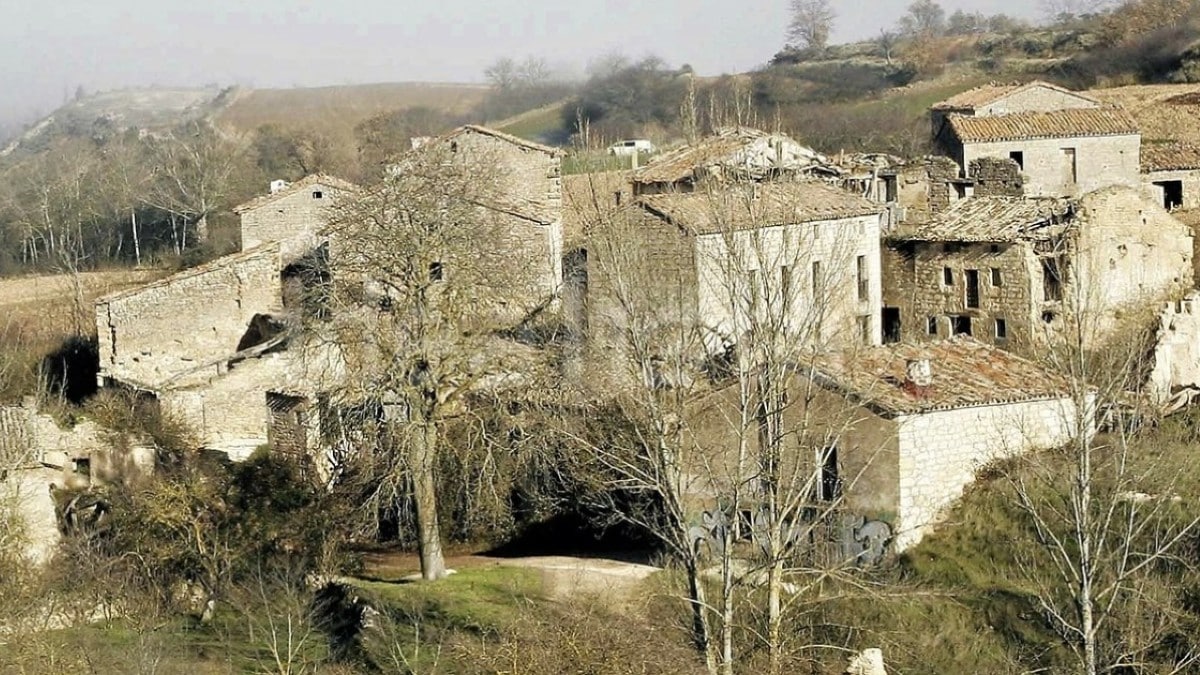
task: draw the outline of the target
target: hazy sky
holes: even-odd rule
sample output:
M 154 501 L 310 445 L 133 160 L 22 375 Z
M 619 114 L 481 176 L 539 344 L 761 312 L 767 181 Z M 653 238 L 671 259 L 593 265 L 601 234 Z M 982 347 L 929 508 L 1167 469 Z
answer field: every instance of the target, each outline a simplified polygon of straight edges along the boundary
M 482 70 L 499 56 L 541 55 L 557 65 L 580 69 L 590 58 L 616 50 L 635 56 L 655 53 L 674 65 L 690 62 L 704 76 L 749 69 L 766 61 L 782 45 L 789 0 L 487 0 L 334 0 L 320 3 L 274 0 L 7 0 L 0 33 L 0 121 L 54 109 L 79 84 L 92 91 L 146 85 L 248 84 L 259 87 L 393 81 L 480 81 Z M 832 0 L 839 14 L 834 41 L 871 37 L 892 24 L 911 0 Z M 1037 0 L 942 0 L 943 7 L 1035 17 Z

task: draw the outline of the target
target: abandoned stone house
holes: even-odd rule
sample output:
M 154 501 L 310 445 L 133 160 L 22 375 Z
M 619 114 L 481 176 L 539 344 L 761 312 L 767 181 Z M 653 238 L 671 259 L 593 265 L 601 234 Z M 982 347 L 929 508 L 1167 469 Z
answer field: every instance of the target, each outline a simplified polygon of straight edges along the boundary
M 497 183 L 494 192 L 499 195 L 495 203 L 482 205 L 504 220 L 504 225 L 520 245 L 526 259 L 513 264 L 528 264 L 535 276 L 533 305 L 558 295 L 563 284 L 563 195 L 561 169 L 562 151 L 481 126 L 465 125 L 443 136 L 420 143 L 414 153 L 440 147 L 452 153 L 487 162 Z
M 1025 195 L 1036 197 L 1074 197 L 1111 185 L 1140 186 L 1140 130 L 1134 118 L 1121 108 L 1104 104 L 1093 97 L 1042 82 L 1034 82 L 1023 85 L 989 85 L 964 92 L 932 107 L 931 114 L 935 144 L 942 153 L 956 160 L 964 178 L 971 178 L 972 163 L 981 157 L 1011 159 L 1022 171 Z M 963 186 L 964 196 L 969 196 L 969 184 Z
M 1143 180 L 1149 198 L 1169 210 L 1182 209 L 1186 210 L 1200 208 L 1200 145 L 1175 141 L 1143 143 L 1141 154 Z
M 693 192 L 706 182 L 721 183 L 772 180 L 803 177 L 828 170 L 829 163 L 827 159 L 782 133 L 770 133 L 748 127 L 723 128 L 716 133 L 674 150 L 660 154 L 630 177 L 634 195 Z
M 320 231 L 327 219 L 327 210 L 339 195 L 351 193 L 358 189 L 352 184 L 339 178 L 315 173 L 291 184 L 281 181 L 272 182 L 270 192 L 235 207 L 234 211 L 240 218 L 241 251 L 248 251 L 265 243 L 278 242 L 280 246 L 280 262 L 286 267 L 320 246 Z
M 799 478 L 785 489 L 809 493 L 806 512 L 820 514 L 834 506 L 834 515 L 855 516 L 848 522 L 885 522 L 890 528 L 893 552 L 913 546 L 933 527 L 987 463 L 1032 450 L 1055 447 L 1069 441 L 1079 424 L 1067 381 L 1033 362 L 964 336 L 924 344 L 902 343 L 822 353 L 797 368 L 779 422 L 789 474 Z M 737 447 L 738 387 L 732 384 L 696 395 L 688 412 L 689 444 L 702 454 L 704 467 L 737 466 L 731 458 L 712 460 Z M 693 512 L 714 507 L 712 498 L 730 478 L 700 467 L 688 473 L 689 498 Z M 752 493 L 746 493 L 745 510 L 754 510 Z M 742 471 L 753 475 L 753 463 Z
M 876 316 L 881 297 L 879 257 L 881 206 L 823 182 L 811 181 L 737 186 L 715 191 L 645 195 L 620 213 L 628 227 L 596 236 L 620 239 L 590 249 L 588 323 L 595 346 L 607 345 L 623 320 L 613 303 L 612 280 L 618 273 L 637 285 L 657 313 L 701 326 L 712 340 L 709 349 L 736 339 L 746 326 L 744 318 L 751 307 L 783 307 L 786 329 L 812 342 L 826 344 L 879 344 L 881 331 Z M 637 254 L 612 261 L 613 251 L 633 251 Z
M 906 225 L 889 236 L 883 252 L 884 296 L 882 319 L 886 341 L 920 341 L 967 334 L 987 343 L 1018 350 L 1033 348 L 1061 329 L 1068 312 L 1088 317 L 1088 341 L 1100 342 L 1115 328 L 1121 313 L 1139 307 L 1152 307 L 1193 287 L 1191 230 L 1132 188 L 1110 187 L 1073 199 L 1037 199 L 1001 196 L 975 197 L 957 203 L 927 222 Z

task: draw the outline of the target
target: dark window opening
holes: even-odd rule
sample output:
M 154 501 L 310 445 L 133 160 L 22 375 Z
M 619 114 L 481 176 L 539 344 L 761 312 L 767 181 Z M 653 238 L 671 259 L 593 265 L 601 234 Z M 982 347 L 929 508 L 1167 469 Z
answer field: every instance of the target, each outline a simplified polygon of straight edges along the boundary
M 972 335 L 971 317 L 967 316 L 955 316 L 951 318 L 951 335 Z
M 780 288 L 782 299 L 786 306 L 790 299 L 791 289 L 791 268 L 787 265 L 780 266 Z
M 812 264 L 812 295 L 814 299 L 820 298 L 822 296 L 821 292 L 821 261 L 814 261 Z
M 949 267 L 943 267 L 943 285 L 950 286 L 954 285 L 954 279 L 953 270 Z
M 972 309 L 978 309 L 980 306 L 980 296 L 979 275 L 978 270 L 969 269 L 965 271 L 965 307 Z
M 1024 155 L 1022 151 L 1013 151 L 1009 153 L 1009 158 L 1015 162 L 1020 170 L 1024 171 Z
M 616 206 L 620 206 L 622 203 L 622 192 L 618 190 L 614 192 L 614 202 Z
M 1043 297 L 1044 301 L 1062 301 L 1062 282 L 1059 258 L 1042 258 L 1043 278 Z
M 1002 318 L 995 318 L 995 336 L 996 340 L 1006 340 L 1008 336 L 1007 331 L 1006 320 Z
M 1056 316 L 1053 311 L 1044 311 L 1042 314 L 1042 321 L 1047 324 L 1051 323 L 1055 320 Z
M 898 343 L 901 339 L 901 318 L 900 309 L 895 307 L 882 307 L 882 321 L 883 343 Z
M 319 190 L 312 192 L 312 198 L 317 199 L 322 199 L 323 197 L 323 192 Z
M 867 267 L 867 260 L 866 256 L 861 255 L 857 257 L 857 276 L 858 298 L 861 301 L 867 301 L 869 298 L 869 283 Z
M 896 202 L 898 199 L 898 177 L 893 175 L 893 176 L 884 176 L 885 200 L 888 202 Z
M 87 478 L 91 478 L 91 463 L 90 458 L 78 458 L 74 460 L 74 473 Z
M 993 287 L 1000 287 L 1003 285 L 1002 274 L 1000 268 L 991 268 L 991 283 Z
M 1168 210 L 1180 208 L 1183 206 L 1183 182 L 1178 180 L 1173 181 L 1166 181 L 1156 182 L 1153 184 L 1162 190 L 1164 208 Z
M 838 464 L 838 452 L 836 446 L 829 446 L 820 451 L 818 458 L 820 468 L 817 484 L 817 499 L 826 502 L 837 500 L 841 493 L 841 484 Z
M 927 325 L 927 333 L 932 336 L 938 335 L 938 319 L 935 315 L 928 318 Z
M 988 248 L 992 254 L 997 254 L 1001 252 L 1001 247 L 997 244 L 993 244 Z
M 429 276 L 431 281 L 439 282 L 444 280 L 444 264 L 440 261 L 436 261 L 429 264 Z
M 452 141 L 450 144 L 450 151 L 453 153 L 457 153 L 459 148 L 457 141 Z

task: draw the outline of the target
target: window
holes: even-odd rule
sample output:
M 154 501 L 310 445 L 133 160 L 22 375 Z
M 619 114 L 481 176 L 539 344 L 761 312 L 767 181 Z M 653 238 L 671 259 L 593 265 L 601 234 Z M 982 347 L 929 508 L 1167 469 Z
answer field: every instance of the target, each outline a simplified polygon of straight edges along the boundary
M 1009 158 L 1015 162 L 1020 170 L 1024 171 L 1024 155 L 1022 151 L 1013 151 L 1009 153 Z
M 90 458 L 76 458 L 73 463 L 74 465 L 74 473 L 86 478 L 90 478 L 91 474 L 91 465 Z
M 791 267 L 787 265 L 780 266 L 780 290 L 782 301 L 786 303 L 790 301 L 791 291 L 791 285 L 792 281 L 791 276 Z
M 429 277 L 431 281 L 439 282 L 444 280 L 444 264 L 440 261 L 430 263 L 429 268 Z
M 812 277 L 811 281 L 812 287 L 812 295 L 814 299 L 821 298 L 821 287 L 822 283 L 821 276 L 821 261 L 814 261 L 812 264 Z
M 1182 181 L 1178 180 L 1155 182 L 1152 184 L 1161 190 L 1163 207 L 1168 210 L 1176 209 L 1182 207 L 1184 194 Z
M 991 268 L 991 285 L 994 287 L 1000 287 L 1003 285 L 1002 278 L 1002 273 L 1000 268 Z
M 840 496 L 841 490 L 841 484 L 838 466 L 838 454 L 836 446 L 829 446 L 818 452 L 817 462 L 819 474 L 816 483 L 816 496 L 819 501 L 827 502 L 836 500 Z
M 938 318 L 935 316 L 929 316 L 927 323 L 927 333 L 932 336 L 938 336 Z
M 458 143 L 457 141 L 452 141 L 450 144 L 450 149 L 451 153 L 457 153 L 459 148 Z
M 1002 251 L 1000 245 L 996 244 L 991 244 L 989 248 L 991 254 L 998 254 Z
M 323 192 L 319 190 L 316 190 L 312 192 L 312 198 L 315 199 L 322 199 L 323 197 Z
M 949 267 L 943 267 L 943 285 L 950 286 L 954 285 L 954 279 L 953 270 Z
M 1058 258 L 1048 257 L 1042 258 L 1043 278 L 1043 300 L 1049 302 L 1058 301 L 1062 301 L 1062 288 L 1060 264 Z
M 867 265 L 867 257 L 860 254 L 857 258 L 857 275 L 858 297 L 859 301 L 867 301 L 869 298 L 869 285 Z
M 902 334 L 902 330 L 900 309 L 896 307 L 882 307 L 882 330 L 884 343 L 895 343 L 900 342 Z
M 952 335 L 965 335 L 969 336 L 972 335 L 971 317 L 967 316 L 953 316 L 951 320 Z
M 859 315 L 857 319 L 861 343 L 865 345 L 871 345 L 873 342 L 873 335 L 871 319 L 871 315 Z
M 998 341 L 1002 341 L 1006 340 L 1008 336 L 1007 331 L 1006 320 L 1002 318 L 995 318 L 995 339 Z
M 965 306 L 970 309 L 978 309 L 980 306 L 980 297 L 979 274 L 978 270 L 969 269 L 964 271 L 965 277 Z
M 1061 158 L 1064 183 L 1065 182 L 1072 185 L 1076 183 L 1078 178 L 1077 173 L 1076 150 L 1073 148 L 1061 148 Z
M 618 190 L 614 192 L 614 204 L 619 207 L 622 203 L 622 192 Z
M 1047 324 L 1053 323 L 1057 315 L 1052 311 L 1044 311 L 1041 317 L 1043 322 Z

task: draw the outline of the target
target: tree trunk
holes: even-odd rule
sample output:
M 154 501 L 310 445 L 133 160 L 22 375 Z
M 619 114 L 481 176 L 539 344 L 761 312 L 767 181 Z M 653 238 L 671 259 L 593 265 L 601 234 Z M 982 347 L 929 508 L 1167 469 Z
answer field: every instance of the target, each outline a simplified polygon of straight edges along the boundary
M 784 569 L 783 558 L 776 550 L 775 542 L 772 542 L 771 561 L 768 571 L 768 620 L 767 633 L 769 660 L 769 675 L 780 675 L 782 671 L 782 590 Z M 773 526 L 773 535 L 777 535 L 778 528 Z
M 438 503 L 435 476 L 438 437 L 436 423 L 427 420 L 416 424 L 411 440 L 411 463 L 413 496 L 416 514 L 418 540 L 422 579 L 435 580 L 445 576 L 446 570 L 440 535 L 440 529 L 437 508 Z
M 141 267 L 140 242 L 136 213 L 133 209 L 130 210 L 131 220 L 131 226 L 136 266 Z
M 684 563 L 687 569 L 689 589 L 689 601 L 692 606 L 693 622 L 693 641 L 696 648 L 704 654 L 708 672 L 714 675 L 718 672 L 716 660 L 711 645 L 709 624 L 707 615 L 708 609 L 699 560 L 694 555 Z
M 734 653 L 733 649 L 734 611 L 734 573 L 733 560 L 734 528 L 724 528 L 724 547 L 722 557 L 722 583 L 721 616 L 722 622 L 720 634 L 720 675 L 733 675 Z M 740 520 L 737 516 L 739 507 L 735 497 L 733 510 L 735 523 Z

